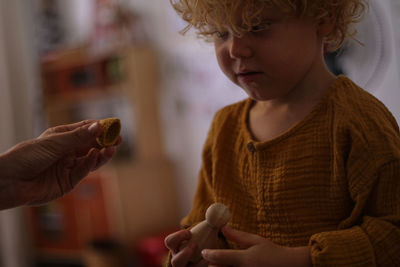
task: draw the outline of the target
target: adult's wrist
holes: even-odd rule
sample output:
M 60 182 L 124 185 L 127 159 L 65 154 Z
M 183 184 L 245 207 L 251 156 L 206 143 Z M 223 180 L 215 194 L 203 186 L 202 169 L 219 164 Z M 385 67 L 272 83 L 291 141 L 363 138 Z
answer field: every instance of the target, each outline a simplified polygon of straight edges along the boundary
M 10 164 L 9 160 L 10 156 L 10 152 L 8 150 L 7 152 L 0 154 L 0 186 L 2 190 L 4 187 L 5 186 L 11 182 L 11 175 L 12 167 L 8 164 Z
M 12 162 L 10 162 L 10 152 L 8 151 L 0 155 L 0 210 L 12 208 L 16 206 L 15 199 L 15 180 L 13 179 L 12 172 L 13 171 Z

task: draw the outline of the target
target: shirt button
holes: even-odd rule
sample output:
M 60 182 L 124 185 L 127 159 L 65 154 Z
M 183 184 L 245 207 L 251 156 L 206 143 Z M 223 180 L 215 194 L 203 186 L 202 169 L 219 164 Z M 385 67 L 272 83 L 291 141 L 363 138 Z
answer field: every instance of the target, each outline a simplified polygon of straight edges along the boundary
M 255 152 L 256 150 L 255 146 L 254 146 L 253 142 L 249 142 L 247 145 L 248 150 L 251 152 Z

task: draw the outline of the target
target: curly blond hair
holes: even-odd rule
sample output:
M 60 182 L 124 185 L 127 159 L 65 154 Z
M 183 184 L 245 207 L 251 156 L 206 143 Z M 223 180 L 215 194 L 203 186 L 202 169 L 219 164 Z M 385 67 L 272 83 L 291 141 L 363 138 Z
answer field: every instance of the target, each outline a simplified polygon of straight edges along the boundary
M 330 51 L 339 48 L 347 37 L 352 37 L 357 32 L 350 27 L 361 19 L 368 6 L 366 0 L 170 0 L 173 7 L 177 12 L 188 24 L 182 31 L 184 35 L 191 27 L 195 28 L 200 36 L 206 37 L 207 41 L 214 34 L 216 30 L 223 29 L 228 27 L 238 34 L 243 33 L 250 30 L 261 22 L 263 10 L 269 7 L 276 7 L 286 14 L 301 17 L 308 17 L 317 21 L 325 18 L 334 19 L 334 27 L 330 34 L 326 37 L 326 42 Z M 239 25 L 237 18 L 241 18 Z

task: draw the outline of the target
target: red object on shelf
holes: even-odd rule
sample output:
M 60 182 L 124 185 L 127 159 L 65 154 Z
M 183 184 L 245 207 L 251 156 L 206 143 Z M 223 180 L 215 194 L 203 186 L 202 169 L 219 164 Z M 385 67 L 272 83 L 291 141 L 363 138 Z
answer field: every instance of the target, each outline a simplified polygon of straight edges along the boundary
M 177 231 L 177 229 L 165 232 L 158 235 L 152 236 L 147 237 L 140 240 L 135 247 L 136 253 L 137 254 L 141 264 L 145 267 L 159 267 L 163 266 L 163 264 L 168 254 L 168 250 L 164 244 L 164 239 L 171 233 Z

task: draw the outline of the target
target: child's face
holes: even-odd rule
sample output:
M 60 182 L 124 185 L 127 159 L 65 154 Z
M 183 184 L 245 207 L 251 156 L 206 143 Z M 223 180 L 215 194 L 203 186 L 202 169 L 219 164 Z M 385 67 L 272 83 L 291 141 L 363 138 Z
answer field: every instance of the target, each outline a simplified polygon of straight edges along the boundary
M 318 75 L 318 66 L 317 62 L 322 60 L 322 41 L 317 32 L 317 25 L 305 19 L 300 19 L 288 16 L 276 9 L 267 9 L 265 13 L 264 23 L 254 28 L 255 32 L 248 32 L 236 37 L 229 28 L 226 32 L 221 32 L 214 37 L 215 49 L 219 65 L 224 73 L 236 84 L 243 88 L 251 98 L 259 101 L 277 99 L 285 95 L 295 88 L 301 85 L 311 75 Z

